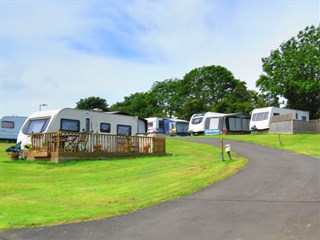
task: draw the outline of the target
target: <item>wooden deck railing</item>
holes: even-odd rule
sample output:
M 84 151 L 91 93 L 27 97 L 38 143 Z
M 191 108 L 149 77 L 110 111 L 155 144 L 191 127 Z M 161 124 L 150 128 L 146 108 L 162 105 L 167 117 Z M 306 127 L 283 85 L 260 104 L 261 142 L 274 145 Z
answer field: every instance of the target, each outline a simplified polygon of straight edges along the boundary
M 31 152 L 85 152 L 126 153 L 124 152 L 133 153 L 165 153 L 165 146 L 162 147 L 156 142 L 154 137 L 142 136 L 128 136 L 112 135 L 93 133 L 55 132 L 51 133 L 31 134 Z M 160 148 L 156 147 L 160 146 Z

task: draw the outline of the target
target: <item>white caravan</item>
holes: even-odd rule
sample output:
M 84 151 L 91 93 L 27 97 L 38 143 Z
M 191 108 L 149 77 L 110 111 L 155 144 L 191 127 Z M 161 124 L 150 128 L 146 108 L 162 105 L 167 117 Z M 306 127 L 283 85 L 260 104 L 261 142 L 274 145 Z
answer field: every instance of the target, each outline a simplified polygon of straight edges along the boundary
M 222 113 L 212 112 L 208 112 L 204 113 L 201 113 L 193 114 L 189 122 L 189 127 L 188 131 L 193 135 L 202 134 L 204 134 L 205 130 L 205 120 L 209 117 L 217 117 L 223 115 Z
M 253 130 L 265 130 L 270 128 L 270 123 L 273 116 L 282 115 L 292 114 L 292 118 L 297 120 L 308 121 L 309 121 L 309 112 L 305 111 L 291 109 L 274 107 L 265 107 L 267 108 L 262 108 L 254 109 L 251 116 L 250 125 L 250 129 Z
M 145 134 L 147 129 L 147 122 L 143 119 L 121 112 L 98 112 L 68 108 L 64 108 L 62 109 L 41 111 L 33 113 L 26 121 L 19 133 L 17 142 L 22 142 L 22 146 L 26 143 L 30 143 L 30 135 L 33 133 L 42 133 L 62 131 L 75 132 L 96 132 L 104 134 L 125 135 L 133 136 L 139 133 Z
M 147 132 L 150 133 L 165 133 L 165 127 L 164 123 L 165 119 L 164 118 L 156 117 L 148 117 L 150 118 L 145 118 L 148 124 Z
M 5 116 L 1 118 L 0 119 L 0 139 L 9 141 L 16 142 L 19 132 L 27 117 L 17 116 Z
M 221 134 L 234 133 L 241 134 L 250 133 L 249 126 L 250 117 L 245 114 L 241 113 L 232 113 L 228 114 L 213 112 L 208 112 L 206 113 L 194 114 L 190 120 L 189 127 L 189 131 L 192 135 L 203 134 L 210 135 Z

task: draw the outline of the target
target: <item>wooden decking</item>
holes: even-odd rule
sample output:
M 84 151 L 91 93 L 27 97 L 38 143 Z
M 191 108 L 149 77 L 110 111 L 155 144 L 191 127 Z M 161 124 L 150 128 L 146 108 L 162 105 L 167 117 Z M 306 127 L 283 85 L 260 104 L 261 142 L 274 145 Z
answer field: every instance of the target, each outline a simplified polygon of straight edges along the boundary
M 147 155 L 163 155 L 166 153 L 165 146 L 165 137 L 157 137 L 153 135 L 145 136 L 130 136 L 110 135 L 94 133 L 54 132 L 56 133 L 32 134 L 31 137 L 31 147 L 27 154 L 27 160 L 43 160 L 57 162 L 63 162 L 71 160 L 102 159 L 120 157 L 131 157 Z

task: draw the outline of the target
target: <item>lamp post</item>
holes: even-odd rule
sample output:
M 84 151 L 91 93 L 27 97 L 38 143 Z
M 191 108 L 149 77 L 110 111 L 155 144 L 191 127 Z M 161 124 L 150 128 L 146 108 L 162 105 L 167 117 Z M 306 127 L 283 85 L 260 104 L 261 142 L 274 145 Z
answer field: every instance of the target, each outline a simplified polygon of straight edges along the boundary
M 39 111 L 41 111 L 41 107 L 43 106 L 47 106 L 47 104 L 40 104 L 39 107 Z

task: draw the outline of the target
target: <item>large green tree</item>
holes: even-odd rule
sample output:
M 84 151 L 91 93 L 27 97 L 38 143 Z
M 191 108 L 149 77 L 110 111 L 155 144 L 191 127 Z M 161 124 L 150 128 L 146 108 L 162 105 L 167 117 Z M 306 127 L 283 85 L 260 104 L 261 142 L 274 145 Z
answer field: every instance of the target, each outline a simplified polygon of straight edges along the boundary
M 105 99 L 98 97 L 92 97 L 94 96 L 83 99 L 80 99 L 80 101 L 76 103 L 76 109 L 91 110 L 97 109 L 101 109 L 103 111 L 108 111 L 108 105 Z
M 265 106 L 265 102 L 259 97 L 258 93 L 253 90 L 248 90 L 245 82 L 239 82 L 232 92 L 229 93 L 224 96 L 221 101 L 220 101 L 216 104 L 212 106 L 211 111 L 225 113 L 234 113 L 241 112 L 249 114 L 253 109 L 254 108 L 260 107 L 264 107 Z
M 129 96 L 125 97 L 123 102 L 118 102 L 114 104 L 109 109 L 113 111 L 117 110 L 121 110 L 131 114 L 136 115 L 143 118 L 150 117 L 170 117 L 177 116 L 179 109 L 179 103 L 178 105 L 179 97 L 179 87 L 182 82 L 178 79 L 170 79 L 160 82 L 155 82 L 152 87 L 148 92 L 134 93 Z
M 124 98 L 124 102 L 118 102 L 110 107 L 111 111 L 121 110 L 143 118 L 150 117 L 176 117 L 188 120 L 194 113 L 198 113 L 210 111 L 215 111 L 224 113 L 243 112 L 249 114 L 254 107 L 261 107 L 265 106 L 264 100 L 254 91 L 246 88 L 246 83 L 234 78 L 233 74 L 225 68 L 220 66 L 205 66 L 203 67 L 194 69 L 185 75 L 183 79 L 168 79 L 160 82 L 156 82 L 152 85 L 151 89 L 147 92 L 136 93 Z
M 251 107 L 245 106 L 248 99 L 250 98 L 245 99 L 243 96 L 247 95 L 248 91 L 244 82 L 242 82 L 234 77 L 231 71 L 221 66 L 212 65 L 194 69 L 185 75 L 182 81 L 183 90 L 180 96 L 182 103 L 181 116 L 186 119 L 190 118 L 194 113 L 198 113 L 210 111 L 217 111 L 227 113 L 234 112 L 234 110 L 241 112 L 248 112 L 252 110 L 252 107 L 250 102 L 248 103 Z M 234 106 L 239 103 L 242 103 L 242 108 L 239 104 L 235 109 Z
M 122 102 L 118 102 L 112 105 L 110 108 L 111 111 L 123 111 L 128 113 L 139 117 L 144 118 L 152 116 L 157 116 L 157 113 L 155 113 L 156 109 L 157 109 L 156 102 L 151 96 L 149 92 L 140 92 L 142 93 L 136 92 L 138 93 L 131 94 L 130 96 L 124 97 L 124 101 Z
M 155 82 L 149 92 L 151 97 L 155 102 L 155 106 L 156 110 L 154 112 L 154 116 L 163 117 L 169 117 L 178 116 L 181 109 L 181 97 L 182 83 L 180 79 L 167 79 L 167 80 L 160 82 Z
M 262 59 L 262 63 L 263 73 L 257 81 L 256 84 L 264 94 L 271 98 L 282 97 L 286 98 L 288 107 L 291 108 L 310 111 L 311 117 L 319 117 L 320 99 L 319 95 L 320 93 L 320 24 L 318 27 L 312 26 L 306 27 L 304 31 L 300 31 L 298 35 L 281 44 L 279 49 L 271 51 L 270 56 Z

